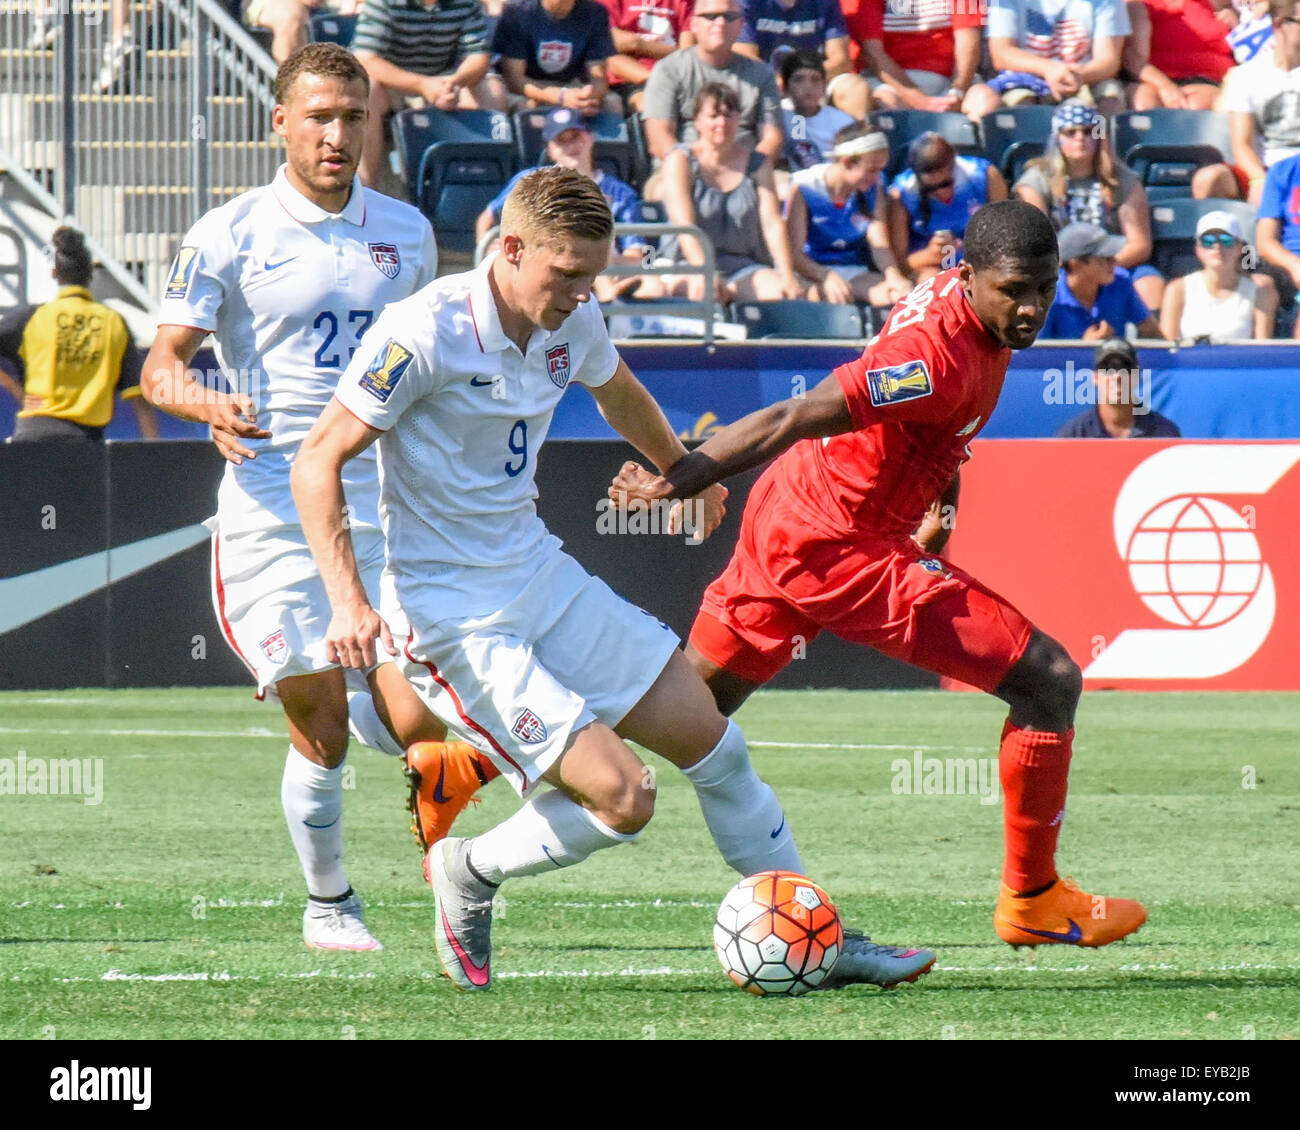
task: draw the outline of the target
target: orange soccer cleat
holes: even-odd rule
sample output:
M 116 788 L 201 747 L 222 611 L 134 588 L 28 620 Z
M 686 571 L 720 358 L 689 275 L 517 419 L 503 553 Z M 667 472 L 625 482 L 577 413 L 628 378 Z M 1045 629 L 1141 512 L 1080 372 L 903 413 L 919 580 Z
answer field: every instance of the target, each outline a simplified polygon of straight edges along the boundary
M 1089 894 L 1081 891 L 1071 878 L 1058 878 L 1048 889 L 1033 897 L 1019 897 L 1004 885 L 994 913 L 995 930 L 1002 940 L 1016 947 L 1049 944 L 1070 944 L 1085 947 L 1103 946 L 1135 932 L 1147 919 L 1145 907 L 1136 901 Z
M 490 760 L 467 743 L 459 741 L 427 742 L 413 743 L 406 755 L 405 768 L 409 789 L 408 808 L 412 816 L 412 833 L 426 860 L 429 847 L 448 835 L 454 821 L 470 802 L 479 803 L 475 792 L 501 774 Z

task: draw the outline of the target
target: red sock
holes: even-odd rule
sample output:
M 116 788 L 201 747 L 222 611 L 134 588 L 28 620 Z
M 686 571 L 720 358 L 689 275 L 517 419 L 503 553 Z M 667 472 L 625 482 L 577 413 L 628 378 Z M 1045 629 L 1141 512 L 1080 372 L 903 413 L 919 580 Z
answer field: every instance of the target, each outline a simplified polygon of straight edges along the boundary
M 1005 855 L 1002 882 L 1014 892 L 1030 891 L 1047 885 L 1057 878 L 1054 859 L 1066 802 L 1068 772 L 1074 733 L 1073 727 L 1063 734 L 1026 730 L 1014 727 L 1008 719 L 1004 727 L 1000 746 L 999 773 L 1004 800 Z

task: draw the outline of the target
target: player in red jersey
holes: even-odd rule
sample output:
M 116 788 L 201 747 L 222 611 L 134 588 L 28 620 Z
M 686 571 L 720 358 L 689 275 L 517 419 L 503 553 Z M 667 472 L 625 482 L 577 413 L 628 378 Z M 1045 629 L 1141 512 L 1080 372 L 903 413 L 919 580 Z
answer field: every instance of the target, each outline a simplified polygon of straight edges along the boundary
M 955 565 L 923 549 L 912 536 L 931 504 L 949 486 L 998 400 L 1012 351 L 1034 343 L 1053 299 L 1059 268 L 1055 232 L 1041 212 L 1017 200 L 986 205 L 970 220 L 962 263 L 915 288 L 896 308 L 860 358 L 841 367 L 808 394 L 755 412 L 724 428 L 658 478 L 631 462 L 613 482 L 610 497 L 648 500 L 692 496 L 706 486 L 779 455 L 750 492 L 735 553 L 725 571 L 706 589 L 687 652 L 727 715 L 790 662 L 797 644 L 824 630 L 996 695 L 1011 706 L 1001 739 L 999 774 L 1005 798 L 1004 885 L 993 917 L 998 936 L 1015 946 L 1060 943 L 1099 947 L 1135 931 L 1147 917 L 1140 903 L 1085 894 L 1057 875 L 1054 856 L 1064 811 L 1075 712 L 1082 688 L 1081 672 L 1061 645 L 1033 626 L 1015 607 Z

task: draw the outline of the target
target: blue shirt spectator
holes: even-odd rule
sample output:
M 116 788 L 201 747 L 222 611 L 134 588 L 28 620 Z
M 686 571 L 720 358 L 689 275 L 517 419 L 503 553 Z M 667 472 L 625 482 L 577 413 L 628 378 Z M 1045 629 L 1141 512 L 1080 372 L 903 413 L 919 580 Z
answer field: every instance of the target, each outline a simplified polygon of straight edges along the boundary
M 940 187 L 923 195 L 914 169 L 905 169 L 894 178 L 892 185 L 908 216 L 909 241 L 908 251 L 915 251 L 927 245 L 935 232 L 950 231 L 958 239 L 962 238 L 971 216 L 989 200 L 988 181 L 989 162 L 983 158 L 955 155 L 949 176 L 940 178 Z
M 785 47 L 823 54 L 826 41 L 834 39 L 846 39 L 848 35 L 847 25 L 838 0 L 795 0 L 788 5 L 779 0 L 741 0 L 743 23 L 738 43 L 756 44 L 762 60 L 770 60 L 776 47 Z
M 1274 164 L 1266 174 L 1258 216 L 1260 220 L 1276 220 L 1280 225 L 1279 238 L 1283 247 L 1294 255 L 1300 255 L 1300 155 L 1287 158 Z
M 538 82 L 565 84 L 583 81 L 588 77 L 588 64 L 601 63 L 616 53 L 610 31 L 608 11 L 596 0 L 574 0 L 570 9 L 563 16 L 554 16 L 545 9 L 541 0 L 510 0 L 503 9 L 493 39 L 493 52 L 505 58 L 525 61 L 525 78 Z
M 1088 305 L 1073 293 L 1067 283 L 1066 268 L 1062 268 L 1058 281 L 1055 298 L 1040 337 L 1047 339 L 1082 339 L 1090 328 L 1107 324 L 1113 332 L 1122 334 L 1129 323 L 1140 327 L 1154 316 L 1134 289 L 1128 271 L 1112 266 L 1113 278 L 1097 290 L 1094 300 Z M 1159 337 L 1158 331 L 1150 336 Z

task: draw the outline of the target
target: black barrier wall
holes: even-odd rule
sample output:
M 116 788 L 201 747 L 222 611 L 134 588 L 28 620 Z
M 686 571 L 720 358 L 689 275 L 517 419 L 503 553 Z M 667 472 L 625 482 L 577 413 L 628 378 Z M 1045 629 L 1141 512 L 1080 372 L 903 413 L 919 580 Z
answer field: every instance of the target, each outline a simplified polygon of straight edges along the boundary
M 7 488 L 0 497 L 0 689 L 49 689 L 76 687 L 251 685 L 246 670 L 224 641 L 210 601 L 209 543 L 199 523 L 212 513 L 224 462 L 209 443 L 116 443 L 72 449 L 51 445 L 0 445 L 0 475 Z M 544 446 L 538 464 L 539 514 L 571 554 L 623 596 L 654 614 L 683 636 L 688 632 L 704 588 L 726 566 L 753 474 L 732 481 L 725 525 L 702 546 L 690 546 L 682 537 L 632 532 L 636 527 L 598 509 L 610 478 L 633 451 L 621 442 L 561 440 Z M 937 685 L 933 676 L 830 637 L 820 637 L 773 685 L 788 687 L 916 687 Z

